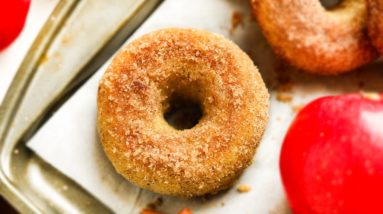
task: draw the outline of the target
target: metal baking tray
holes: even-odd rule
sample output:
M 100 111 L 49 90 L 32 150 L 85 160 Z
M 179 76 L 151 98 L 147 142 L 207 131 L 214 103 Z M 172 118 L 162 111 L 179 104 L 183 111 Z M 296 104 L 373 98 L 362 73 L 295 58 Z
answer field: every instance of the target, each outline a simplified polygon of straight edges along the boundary
M 58 4 L 39 34 L 21 65 L 6 95 L 3 103 L 0 107 L 0 193 L 7 200 L 19 211 L 25 213 L 111 213 L 111 210 L 97 200 L 82 188 L 45 162 L 25 147 L 27 141 L 68 97 L 107 60 L 134 31 L 155 9 L 161 2 L 161 0 L 82 0 L 62 0 Z M 72 191 L 66 191 L 69 187 Z

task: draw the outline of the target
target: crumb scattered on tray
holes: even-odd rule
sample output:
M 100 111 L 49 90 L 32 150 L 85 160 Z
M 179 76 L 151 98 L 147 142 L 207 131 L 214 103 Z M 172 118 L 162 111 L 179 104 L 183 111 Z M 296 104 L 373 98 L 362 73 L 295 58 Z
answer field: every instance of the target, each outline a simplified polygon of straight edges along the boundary
M 231 21 L 231 26 L 230 33 L 233 33 L 238 26 L 243 24 L 243 16 L 240 12 L 236 11 L 235 10 L 232 14 Z
M 162 207 L 163 202 L 163 198 L 161 197 L 157 197 L 155 200 L 147 205 L 147 208 L 151 210 L 155 210 L 159 208 L 161 205 Z
M 279 92 L 291 92 L 293 88 L 293 86 L 292 82 L 283 82 L 285 83 L 280 83 L 276 86 L 276 90 Z
M 19 150 L 18 149 L 14 149 L 13 152 L 14 156 L 15 155 L 19 154 Z
M 362 95 L 363 97 L 368 99 L 377 101 L 381 100 L 381 97 L 378 93 L 374 92 L 363 92 L 362 90 Z
M 71 36 L 67 35 L 63 36 L 63 37 L 61 41 L 63 45 L 65 45 L 69 43 L 72 39 Z
M 239 185 L 237 188 L 237 191 L 241 193 L 245 193 L 250 191 L 251 189 L 252 188 L 248 185 L 241 184 L 243 185 Z
M 177 213 L 180 214 L 192 214 L 191 210 L 189 208 L 185 208 L 181 210 Z
M 292 109 L 294 113 L 298 113 L 304 106 L 304 104 L 300 104 L 298 105 L 292 105 Z
M 282 102 L 287 103 L 291 102 L 293 98 L 290 94 L 282 93 L 277 93 L 276 98 L 278 101 Z

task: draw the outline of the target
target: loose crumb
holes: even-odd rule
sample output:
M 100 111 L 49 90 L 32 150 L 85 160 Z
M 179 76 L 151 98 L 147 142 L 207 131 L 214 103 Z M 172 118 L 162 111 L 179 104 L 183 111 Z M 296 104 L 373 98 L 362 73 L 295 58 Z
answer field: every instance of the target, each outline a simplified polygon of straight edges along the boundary
M 293 88 L 293 83 L 291 82 L 286 82 L 284 83 L 279 83 L 276 88 L 277 91 L 280 92 L 291 92 Z
M 361 93 L 364 98 L 376 101 L 378 101 L 382 99 L 380 95 L 378 93 L 374 92 L 363 92 Z
M 14 149 L 13 154 L 15 155 L 19 154 L 19 150 L 18 149 Z
M 294 113 L 298 113 L 304 106 L 303 104 L 298 104 L 300 105 L 294 105 L 293 104 L 292 109 Z
M 238 185 L 237 191 L 241 193 L 249 192 L 251 189 L 252 188 L 248 185 L 243 185 L 243 184 L 239 186 Z
M 65 45 L 71 42 L 72 38 L 70 35 L 67 35 L 63 36 L 63 37 L 61 41 L 62 44 Z
M 291 95 L 283 93 L 279 93 L 276 95 L 276 99 L 281 102 L 287 103 L 291 102 L 293 98 L 292 97 Z
M 237 11 L 235 11 L 232 13 L 231 22 L 231 26 L 230 33 L 233 33 L 238 26 L 243 24 L 243 18 L 241 13 Z
M 147 208 L 151 210 L 155 210 L 159 208 L 159 207 L 163 205 L 163 198 L 161 197 L 157 197 L 155 200 L 147 205 Z
M 192 214 L 191 210 L 189 208 L 185 208 L 181 210 L 177 213 L 180 214 Z

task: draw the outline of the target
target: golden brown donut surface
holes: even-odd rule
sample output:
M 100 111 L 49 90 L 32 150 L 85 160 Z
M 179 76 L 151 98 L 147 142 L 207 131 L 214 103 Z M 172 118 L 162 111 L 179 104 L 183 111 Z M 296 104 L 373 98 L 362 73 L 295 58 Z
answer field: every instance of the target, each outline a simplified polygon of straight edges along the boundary
M 369 35 L 372 40 L 373 43 L 382 55 L 383 53 L 383 0 L 368 0 L 368 29 Z
M 187 197 L 198 196 L 228 188 L 243 170 L 250 164 L 267 122 L 268 114 L 268 92 L 258 71 L 248 56 L 233 43 L 220 36 L 205 31 L 189 29 L 172 29 L 156 31 L 143 36 L 127 45 L 114 59 L 100 82 L 98 96 L 98 132 L 105 152 L 117 171 L 127 179 L 139 186 L 159 193 Z M 180 98 L 199 103 L 203 113 L 198 123 L 190 129 L 178 130 L 169 125 L 163 116 L 174 98 Z
M 323 7 L 319 0 L 252 0 L 253 13 L 257 21 L 265 36 L 277 54 L 291 64 L 308 72 L 326 75 L 342 73 L 349 71 L 365 64 L 376 58 L 376 52 L 367 36 L 366 27 L 367 10 L 365 0 L 345 0 L 331 9 L 327 9 Z

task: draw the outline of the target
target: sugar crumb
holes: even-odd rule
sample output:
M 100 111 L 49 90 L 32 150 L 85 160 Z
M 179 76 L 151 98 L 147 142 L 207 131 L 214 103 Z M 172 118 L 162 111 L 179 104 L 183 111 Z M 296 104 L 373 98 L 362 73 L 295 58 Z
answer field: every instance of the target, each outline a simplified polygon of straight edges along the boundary
M 293 97 L 291 95 L 283 93 L 279 93 L 276 95 L 276 99 L 281 102 L 288 103 L 292 101 Z
M 292 109 L 294 113 L 298 113 L 304 106 L 304 104 L 300 104 L 298 105 L 292 105 Z
M 233 33 L 235 31 L 238 26 L 243 24 L 243 14 L 241 14 L 241 13 L 237 11 L 233 11 L 232 13 L 231 20 L 231 26 L 230 33 Z
M 148 204 L 147 207 L 148 208 L 151 210 L 155 210 L 159 208 L 159 207 L 163 205 L 163 198 L 161 197 L 157 197 L 154 201 Z
M 251 189 L 252 188 L 248 185 L 241 184 L 243 185 L 239 185 L 237 188 L 237 191 L 241 193 L 245 193 L 250 191 Z

